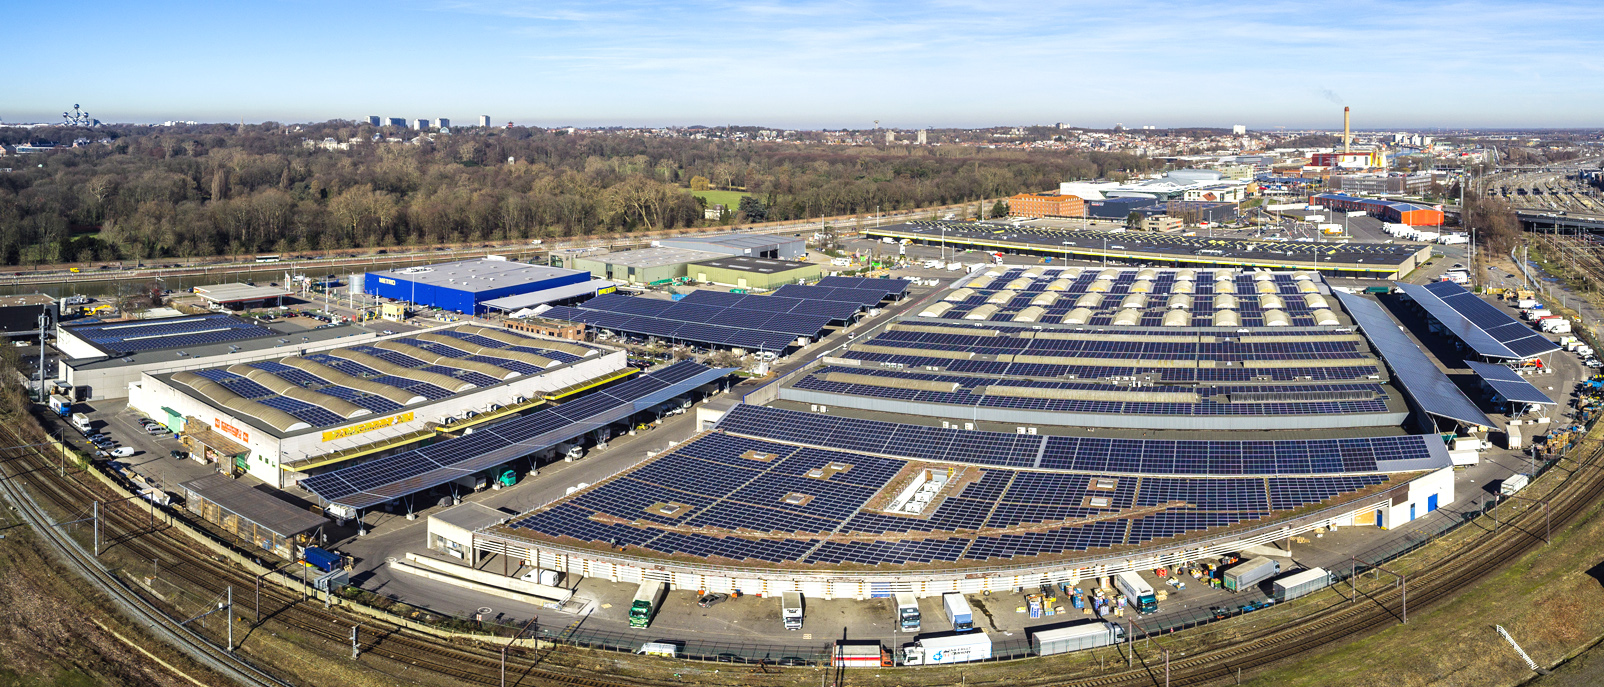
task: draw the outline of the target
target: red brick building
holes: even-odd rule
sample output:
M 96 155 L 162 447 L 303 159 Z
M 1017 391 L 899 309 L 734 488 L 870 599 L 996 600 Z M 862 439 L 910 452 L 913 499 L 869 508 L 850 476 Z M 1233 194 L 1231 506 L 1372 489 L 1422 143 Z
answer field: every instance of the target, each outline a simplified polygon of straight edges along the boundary
M 1035 194 L 1018 194 L 1009 199 L 1009 216 L 1030 217 L 1081 217 L 1084 213 L 1084 202 L 1080 197 L 1072 195 L 1061 195 L 1054 193 L 1039 193 Z

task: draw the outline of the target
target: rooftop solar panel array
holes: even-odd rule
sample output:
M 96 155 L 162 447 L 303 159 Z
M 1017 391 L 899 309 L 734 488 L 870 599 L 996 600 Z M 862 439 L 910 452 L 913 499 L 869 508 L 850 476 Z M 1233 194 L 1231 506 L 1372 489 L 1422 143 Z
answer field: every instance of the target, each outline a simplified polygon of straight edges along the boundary
M 1399 283 L 1395 284 L 1407 295 L 1479 354 L 1496 358 L 1528 358 L 1559 349 L 1558 345 L 1512 316 L 1505 310 L 1489 303 L 1455 283 L 1443 281 L 1422 285 Z
M 301 480 L 300 485 L 325 501 L 361 509 L 450 482 L 455 479 L 514 460 L 604 425 L 725 376 L 730 370 L 709 368 L 686 360 L 592 393 L 572 402 L 494 424 L 468 435 Z
M 801 299 L 767 295 L 737 294 L 728 292 L 707 290 L 697 290 L 685 296 L 679 303 L 685 304 L 702 305 L 777 313 L 789 313 L 829 317 L 833 321 L 849 321 L 860 311 L 859 306 L 849 302 Z
M 742 404 L 729 411 L 717 426 L 722 430 L 745 436 L 797 444 L 938 461 L 964 462 L 990 466 L 1148 475 L 1239 475 L 1320 474 L 1425 469 L 1421 467 L 1447 461 L 1440 439 L 1434 448 L 1428 441 L 1433 435 L 1261 441 L 1186 441 L 1033 435 L 939 428 L 833 416 Z
M 203 315 L 67 327 L 69 332 L 105 350 L 115 353 L 129 353 L 146 350 L 213 344 L 243 339 L 279 335 L 274 330 L 228 314 Z
M 905 469 L 904 461 L 846 452 L 791 446 L 713 432 L 510 523 L 511 529 L 548 538 L 700 558 L 823 566 L 846 564 L 889 566 L 1053 555 L 1134 544 L 1248 522 L 1387 483 L 1382 475 L 1253 478 L 1163 478 L 1024 471 L 996 468 L 957 474 L 955 482 L 917 517 L 870 510 L 875 495 Z M 843 467 L 822 478 L 807 476 L 812 468 Z
M 332 355 L 319 353 L 304 356 L 306 359 L 328 366 L 349 375 L 400 388 L 431 400 L 436 400 L 451 397 L 453 393 L 436 385 L 381 373 L 359 363 Z
M 674 340 L 714 346 L 724 346 L 755 350 L 782 351 L 795 343 L 796 337 L 782 333 L 751 330 L 737 327 L 684 322 L 648 316 L 630 315 L 612 312 L 587 310 L 563 306 L 555 306 L 541 313 L 540 317 L 582 323 L 598 328 L 629 334 Z
M 827 316 L 788 312 L 755 311 L 750 309 L 698 303 L 678 302 L 652 298 L 634 297 L 616 293 L 598 296 L 579 305 L 579 309 L 645 316 L 669 320 L 776 332 L 798 336 L 817 337 L 833 318 Z
M 1257 415 L 1283 416 L 1387 413 L 1385 387 L 1375 383 L 1337 384 L 1297 384 L 1274 386 L 1227 385 L 1199 388 L 1163 387 L 1162 390 L 1193 391 L 1202 396 L 1196 401 L 1160 402 L 1118 399 L 1118 395 L 1144 392 L 1152 389 L 1092 382 L 1056 382 L 1009 378 L 1001 379 L 886 370 L 824 366 L 793 383 L 794 388 L 817 392 L 965 406 L 1026 409 L 1057 412 L 1138 415 L 1238 416 Z M 1374 399 L 1252 403 L 1235 400 L 1231 396 L 1247 393 L 1298 393 L 1319 394 L 1334 392 L 1374 393 Z M 1100 400 L 1014 396 L 989 393 L 999 387 L 1013 387 L 1075 391 L 1109 396 Z M 824 377 L 833 373 L 885 378 L 886 385 L 831 381 Z M 958 384 L 953 391 L 937 391 L 897 384 L 897 380 Z
M 848 302 L 863 307 L 875 307 L 888 297 L 888 289 L 878 288 L 846 288 L 822 286 L 809 286 L 793 284 L 785 284 L 775 291 L 773 295 L 783 297 L 818 300 Z
M 905 296 L 912 281 L 904 279 L 888 279 L 861 277 L 837 276 L 828 276 L 820 279 L 815 285 L 820 287 L 841 288 L 864 290 L 884 290 L 887 297 L 899 297 Z
M 1400 328 L 1398 324 L 1375 302 L 1353 294 L 1337 293 L 1336 296 L 1389 365 L 1403 390 L 1417 401 L 1427 413 L 1466 423 L 1491 427 L 1493 423 L 1437 366 Z

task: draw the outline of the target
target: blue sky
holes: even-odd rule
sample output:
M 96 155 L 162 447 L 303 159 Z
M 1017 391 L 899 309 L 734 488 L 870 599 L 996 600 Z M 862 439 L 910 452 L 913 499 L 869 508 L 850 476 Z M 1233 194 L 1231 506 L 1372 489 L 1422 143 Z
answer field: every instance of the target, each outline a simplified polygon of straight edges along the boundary
M 510 121 L 534 125 L 753 124 L 795 128 L 969 126 L 1066 123 L 1078 126 L 1161 126 L 1340 127 L 1341 105 L 1353 106 L 1356 127 L 1604 127 L 1604 3 L 1522 2 L 988 2 L 957 0 L 923 3 L 848 0 L 656 3 L 634 0 L 145 1 L 10 0 L 0 4 L 0 25 L 8 26 L 5 95 L 0 101 L 0 120 L 48 121 L 76 102 L 104 121 L 313 121 L 369 115 Z

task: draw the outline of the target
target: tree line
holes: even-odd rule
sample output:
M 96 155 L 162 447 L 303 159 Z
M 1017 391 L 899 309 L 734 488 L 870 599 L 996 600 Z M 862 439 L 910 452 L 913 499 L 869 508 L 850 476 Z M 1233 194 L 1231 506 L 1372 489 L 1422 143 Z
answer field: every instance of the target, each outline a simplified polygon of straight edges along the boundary
M 1127 154 L 1006 151 L 972 147 L 853 147 L 646 136 L 620 132 L 580 134 L 530 128 L 472 129 L 420 138 L 418 133 L 335 121 L 316 125 L 200 125 L 184 127 L 121 126 L 75 129 L 0 130 L 0 142 L 85 140 L 79 146 L 3 159 L 12 172 L 0 175 L 0 264 L 13 265 L 280 253 L 599 235 L 703 226 L 909 210 L 1054 188 L 1062 181 L 1149 170 L 1153 162 Z M 705 178 L 709 188 L 743 190 L 752 198 L 718 220 L 704 219 L 704 202 L 690 192 L 691 179 Z

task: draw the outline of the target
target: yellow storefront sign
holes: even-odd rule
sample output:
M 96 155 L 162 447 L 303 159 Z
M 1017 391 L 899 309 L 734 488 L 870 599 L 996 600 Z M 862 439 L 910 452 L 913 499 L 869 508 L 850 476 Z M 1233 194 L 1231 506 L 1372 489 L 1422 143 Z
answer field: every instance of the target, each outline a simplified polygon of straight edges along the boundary
M 597 295 L 603 295 L 613 293 L 617 291 L 616 286 L 609 286 L 597 290 Z
M 396 285 L 396 281 L 393 279 L 380 277 L 378 280 L 381 284 L 390 285 Z
M 326 442 L 366 432 L 391 426 L 395 424 L 409 422 L 414 419 L 414 413 L 408 412 L 402 414 L 370 421 L 355 425 L 328 431 L 322 432 L 322 441 Z

